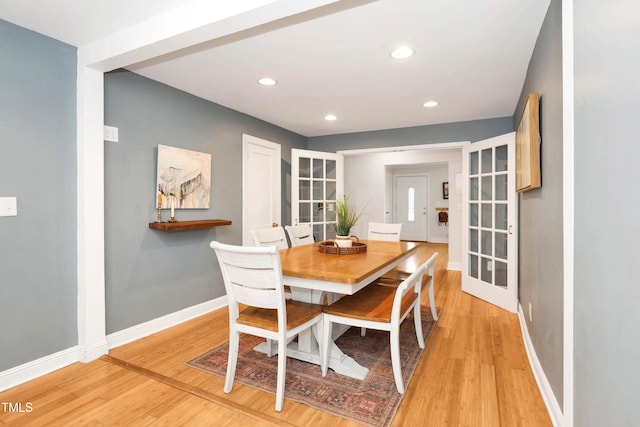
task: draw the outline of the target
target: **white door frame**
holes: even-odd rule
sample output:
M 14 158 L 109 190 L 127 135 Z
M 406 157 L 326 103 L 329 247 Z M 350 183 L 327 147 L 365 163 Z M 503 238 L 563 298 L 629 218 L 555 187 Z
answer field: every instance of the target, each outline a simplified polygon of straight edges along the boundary
M 458 161 L 461 163 L 462 154 L 460 149 L 472 143 L 469 141 L 451 141 L 453 142 L 430 144 L 424 144 L 404 146 L 392 146 L 376 148 L 345 150 L 337 151 L 345 157 L 379 153 L 387 153 L 391 156 L 398 152 L 407 151 L 417 151 L 418 155 L 415 161 L 407 161 L 399 163 L 386 163 L 385 166 L 396 166 L 402 164 L 410 165 L 428 163 L 429 161 L 422 158 L 418 158 L 420 153 L 436 153 L 440 150 L 460 150 L 455 161 L 450 159 L 443 161 L 447 165 L 449 177 L 449 182 L 456 182 L 455 175 L 458 170 Z M 450 256 L 447 268 L 449 270 L 461 271 L 462 267 L 460 258 L 461 250 L 461 242 L 462 224 L 460 219 L 462 206 L 456 202 L 456 198 L 460 197 L 454 190 L 450 190 L 450 205 L 449 242 L 449 252 Z M 440 163 L 442 161 L 438 160 L 436 162 Z M 452 193 L 455 197 L 451 197 Z M 384 209 L 382 213 L 384 216 Z
M 243 245 L 253 245 L 250 231 L 253 225 L 249 223 L 248 217 L 250 202 L 253 197 L 250 193 L 247 183 L 249 182 L 249 170 L 248 166 L 249 162 L 250 145 L 256 145 L 274 151 L 274 158 L 278 161 L 276 166 L 275 161 L 273 166 L 277 171 L 273 177 L 271 184 L 271 188 L 274 199 L 273 210 L 272 215 L 274 223 L 281 224 L 281 148 L 280 144 L 246 134 L 242 134 L 242 176 L 243 180 L 242 185 L 242 237 Z

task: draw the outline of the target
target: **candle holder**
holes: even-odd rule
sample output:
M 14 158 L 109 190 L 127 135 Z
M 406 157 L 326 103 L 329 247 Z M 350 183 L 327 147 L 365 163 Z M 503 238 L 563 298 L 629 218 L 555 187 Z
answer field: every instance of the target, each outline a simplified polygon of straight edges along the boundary
M 157 217 L 156 222 L 158 223 L 162 222 L 161 204 L 162 203 L 158 203 L 157 210 Z
M 173 223 L 178 222 L 176 218 L 172 216 L 169 221 L 169 222 Z

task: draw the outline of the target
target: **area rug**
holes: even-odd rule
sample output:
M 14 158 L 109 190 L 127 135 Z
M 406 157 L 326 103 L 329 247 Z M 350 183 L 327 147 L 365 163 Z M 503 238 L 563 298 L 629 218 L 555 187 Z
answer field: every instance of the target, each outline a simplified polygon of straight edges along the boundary
M 389 426 L 403 397 L 396 390 L 390 356 L 388 332 L 371 330 L 367 330 L 365 338 L 360 336 L 360 328 L 351 327 L 336 342 L 339 348 L 357 362 L 369 369 L 369 373 L 363 381 L 338 374 L 330 369 L 326 377 L 321 377 L 320 366 L 290 358 L 287 359 L 287 366 L 285 390 L 285 408 L 287 399 L 303 403 L 316 409 L 366 425 L 374 427 L 384 427 Z M 270 358 L 252 349 L 264 339 L 247 335 L 241 335 L 235 381 L 255 388 L 275 394 L 277 371 L 277 357 Z M 417 343 L 413 319 L 407 318 L 401 326 L 400 340 L 403 378 L 406 387 L 410 381 L 422 352 Z M 226 373 L 228 350 L 227 342 L 186 363 L 190 366 L 224 377 Z M 421 309 L 424 336 L 426 342 L 435 325 L 429 309 Z

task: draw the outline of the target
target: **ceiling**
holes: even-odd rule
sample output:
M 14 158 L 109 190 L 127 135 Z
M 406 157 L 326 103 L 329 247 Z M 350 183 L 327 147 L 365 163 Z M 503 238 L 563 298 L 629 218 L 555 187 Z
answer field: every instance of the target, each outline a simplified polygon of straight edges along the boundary
M 515 111 L 533 49 L 550 0 L 342 0 L 338 7 L 318 9 L 313 13 L 301 14 L 294 19 L 275 21 L 240 36 L 198 45 L 128 66 L 131 71 L 308 137 L 511 116 Z M 82 46 L 195 0 L 0 0 L 0 18 L 75 46 Z M 389 52 L 401 45 L 411 46 L 416 52 L 410 59 L 393 60 Z M 266 87 L 256 81 L 265 75 L 277 79 L 278 85 Z M 437 99 L 438 107 L 424 108 L 423 102 Z M 335 122 L 323 120 L 326 114 L 337 115 Z

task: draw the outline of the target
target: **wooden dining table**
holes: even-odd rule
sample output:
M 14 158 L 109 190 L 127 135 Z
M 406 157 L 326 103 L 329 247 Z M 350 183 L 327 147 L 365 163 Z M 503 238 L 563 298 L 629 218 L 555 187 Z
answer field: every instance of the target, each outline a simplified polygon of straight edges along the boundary
M 366 245 L 366 252 L 351 254 L 324 253 L 319 250 L 320 243 L 299 246 L 281 250 L 280 255 L 283 278 L 283 282 L 291 288 L 293 299 L 320 304 L 333 302 L 342 295 L 355 293 L 411 257 L 422 243 L 411 242 L 367 241 L 360 241 Z M 368 373 L 368 369 L 360 365 L 340 350 L 334 342 L 349 326 L 343 328 L 335 327 L 331 342 L 329 367 L 338 373 L 363 380 Z M 299 335 L 297 341 L 289 344 L 287 356 L 320 365 L 320 360 L 318 339 L 322 332 L 320 326 Z

